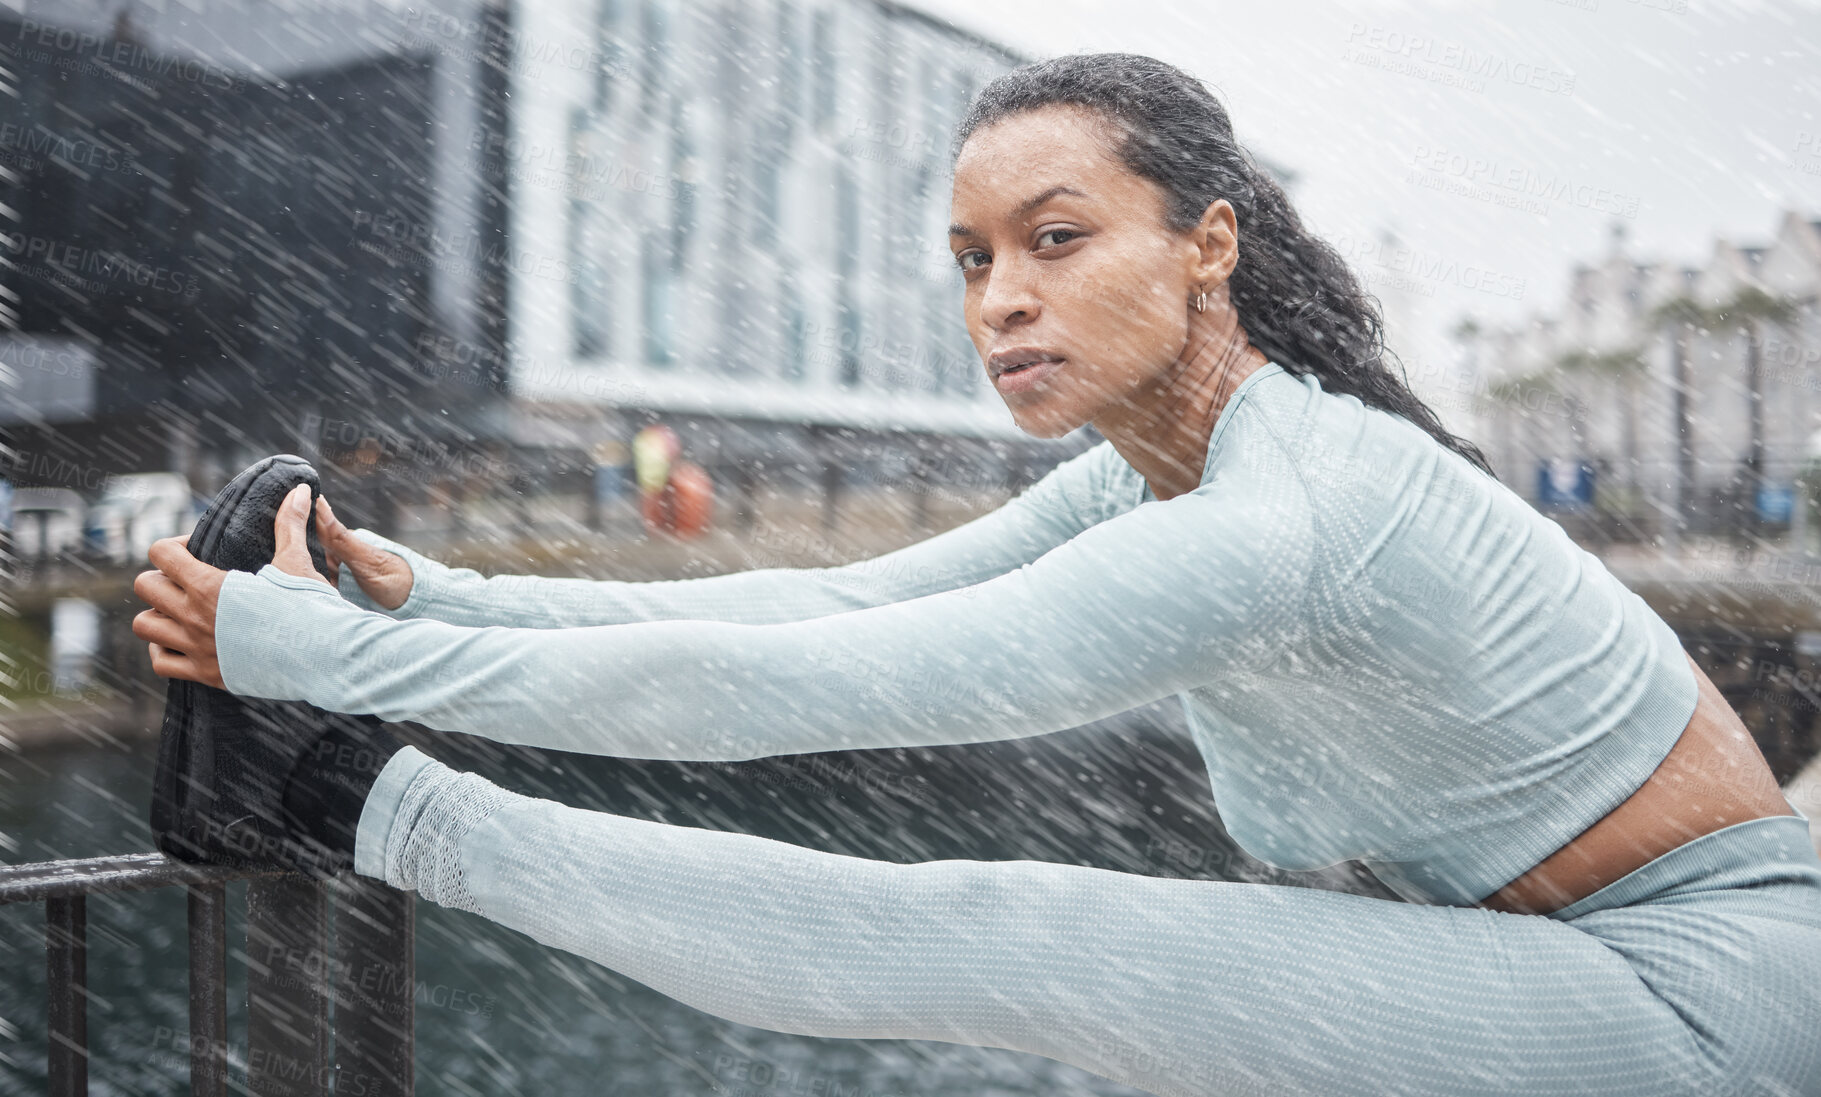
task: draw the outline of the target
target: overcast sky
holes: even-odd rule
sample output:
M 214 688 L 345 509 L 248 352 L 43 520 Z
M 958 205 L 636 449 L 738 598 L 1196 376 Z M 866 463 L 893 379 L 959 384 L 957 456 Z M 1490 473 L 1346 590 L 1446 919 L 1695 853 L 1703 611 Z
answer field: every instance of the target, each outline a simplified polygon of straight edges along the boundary
M 1749 244 L 1769 240 L 1783 208 L 1821 218 L 1821 0 L 1293 0 L 914 0 L 917 6 L 1034 57 L 1081 50 L 1126 50 L 1159 56 L 1206 80 L 1228 105 L 1241 141 L 1300 175 L 1291 193 L 1307 224 L 1342 249 L 1403 329 L 1394 343 L 1416 383 L 1442 369 L 1451 349 L 1445 333 L 1464 314 L 1513 323 L 1529 312 L 1557 312 L 1572 265 L 1604 256 L 1614 221 L 1625 227 L 1634 256 L 1703 263 L 1718 236 Z M 0 0 L 0 7 L 101 27 L 123 0 Z M 269 0 L 274 12 L 344 3 L 406 8 L 413 0 Z M 180 19 L 198 0 L 131 0 L 147 26 L 165 9 Z M 1386 231 L 1396 233 L 1403 251 L 1379 244 Z M 203 26 L 176 35 L 190 49 Z
M 1466 311 L 1496 319 L 1557 310 L 1572 264 L 1603 256 L 1614 219 L 1628 229 L 1629 249 L 1642 257 L 1704 262 L 1717 235 L 1746 243 L 1767 241 L 1785 207 L 1821 218 L 1821 4 L 1791 0 L 1429 0 L 1326 3 L 1153 2 L 1078 0 L 917 0 L 920 7 L 1035 56 L 1089 50 L 1122 50 L 1156 55 L 1206 80 L 1229 107 L 1240 141 L 1301 174 L 1292 194 L 1307 224 L 1348 252 L 1382 298 L 1401 293 L 1411 329 L 1398 349 L 1408 362 L 1429 361 L 1446 349 L 1445 331 Z M 1396 232 L 1410 252 L 1372 251 L 1384 230 Z

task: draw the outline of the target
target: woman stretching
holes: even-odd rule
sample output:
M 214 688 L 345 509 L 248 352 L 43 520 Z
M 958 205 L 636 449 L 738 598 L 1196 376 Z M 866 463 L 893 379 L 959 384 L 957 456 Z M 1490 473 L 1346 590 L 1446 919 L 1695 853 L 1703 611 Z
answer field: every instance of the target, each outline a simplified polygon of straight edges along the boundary
M 965 321 L 993 384 L 1023 431 L 1058 438 L 1090 422 L 1105 438 L 999 509 L 931 539 L 855 565 L 643 583 L 477 576 L 337 522 L 298 472 L 261 480 L 216 508 L 267 508 L 197 545 L 161 541 L 137 589 L 153 607 L 134 623 L 160 673 L 269 729 L 217 741 L 194 852 L 208 858 L 249 818 L 374 877 L 592 959 L 700 1010 L 757 1027 L 814 1036 L 942 1040 L 1038 1053 L 1158 1094 L 1821 1094 L 1821 860 L 1746 731 L 1659 616 L 1493 476 L 1476 448 L 1449 433 L 1385 365 L 1375 304 L 1236 143 L 1225 111 L 1197 80 L 1145 56 L 1060 57 L 1011 71 L 982 90 L 957 134 L 950 241 L 965 282 Z M 568 807 L 511 793 L 393 741 L 362 713 L 533 746 L 647 759 L 739 760 L 799 752 L 988 741 L 1071 728 L 1173 694 L 1181 699 L 1232 836 L 1264 862 L 1299 871 L 1359 858 L 1406 902 L 1271 884 L 1157 878 L 1034 861 L 887 863 Z M 374 777 L 336 763 L 365 749 L 386 759 Z M 319 535 L 339 594 L 311 558 Z

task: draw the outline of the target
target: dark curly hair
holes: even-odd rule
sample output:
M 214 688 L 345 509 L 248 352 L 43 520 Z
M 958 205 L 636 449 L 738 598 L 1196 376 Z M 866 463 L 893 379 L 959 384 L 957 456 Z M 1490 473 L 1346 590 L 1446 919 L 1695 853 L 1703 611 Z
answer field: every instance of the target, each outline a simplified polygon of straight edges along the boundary
M 1388 366 L 1379 301 L 1366 293 L 1338 252 L 1306 229 L 1281 188 L 1235 139 L 1226 109 L 1202 83 L 1176 67 L 1148 56 L 1125 53 L 1071 54 L 1024 65 L 996 77 L 977 94 L 957 129 L 951 152 L 951 166 L 971 133 L 1015 114 L 1054 104 L 1073 104 L 1096 111 L 1115 128 L 1118 156 L 1130 171 L 1160 184 L 1166 193 L 1166 224 L 1179 233 L 1195 226 L 1213 200 L 1228 199 L 1244 236 L 1239 258 L 1228 282 L 1230 297 L 1251 342 L 1290 374 L 1314 373 L 1328 392 L 1353 395 L 1368 405 L 1402 416 L 1496 480 L 1496 476 L 1478 446 L 1447 431 L 1430 408 Z

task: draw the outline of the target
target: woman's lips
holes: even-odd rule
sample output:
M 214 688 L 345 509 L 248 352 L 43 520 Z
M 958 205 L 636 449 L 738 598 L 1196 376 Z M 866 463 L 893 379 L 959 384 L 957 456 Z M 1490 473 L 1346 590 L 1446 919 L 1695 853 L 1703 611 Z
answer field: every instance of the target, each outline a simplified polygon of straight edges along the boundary
M 1064 359 L 1052 359 L 1032 363 L 1002 371 L 995 379 L 995 385 L 1000 392 L 1005 393 L 1028 391 L 1041 382 L 1065 361 Z

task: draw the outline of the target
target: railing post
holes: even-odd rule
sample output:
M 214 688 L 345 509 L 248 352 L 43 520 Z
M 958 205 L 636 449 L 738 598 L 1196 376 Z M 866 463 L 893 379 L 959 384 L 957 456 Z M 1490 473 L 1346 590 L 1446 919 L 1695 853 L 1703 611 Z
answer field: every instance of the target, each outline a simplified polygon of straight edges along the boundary
M 188 887 L 190 1023 L 190 1060 L 193 1097 L 226 1097 L 226 895 L 223 883 Z
M 48 1093 L 53 1097 L 86 1097 L 88 1090 L 88 1061 L 86 963 L 86 897 L 79 895 L 47 899 L 46 906 L 48 1056 Z
M 321 881 L 293 875 L 249 880 L 247 894 L 247 1090 L 262 1097 L 329 1097 L 329 986 L 332 973 L 329 951 L 327 890 Z
M 151 852 L 0 867 L 0 904 L 46 902 L 46 929 L 49 1092 L 57 1097 L 86 1096 L 88 1058 L 86 962 L 86 896 L 183 887 L 187 892 L 190 1002 L 189 1053 L 192 1093 L 200 1097 L 226 1097 L 228 1086 L 226 884 L 247 878 L 248 1082 L 245 1091 L 265 1097 L 323 1097 L 331 1091 L 365 1097 L 410 1097 L 414 1082 L 414 895 L 350 874 L 325 883 L 263 869 L 190 864 Z M 329 945 L 330 899 L 335 898 L 333 945 Z
M 414 1087 L 414 895 L 350 873 L 337 879 L 333 885 L 336 897 L 334 962 L 335 1024 L 335 1071 L 337 1092 L 358 1093 L 371 1097 L 409 1097 Z

